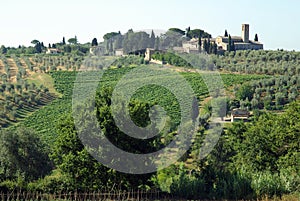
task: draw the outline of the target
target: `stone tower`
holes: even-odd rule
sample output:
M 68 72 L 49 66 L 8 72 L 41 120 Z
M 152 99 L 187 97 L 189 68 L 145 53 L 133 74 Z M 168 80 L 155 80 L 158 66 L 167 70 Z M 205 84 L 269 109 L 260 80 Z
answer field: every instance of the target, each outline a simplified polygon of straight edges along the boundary
M 248 43 L 249 41 L 249 24 L 242 24 L 242 36 L 243 42 Z

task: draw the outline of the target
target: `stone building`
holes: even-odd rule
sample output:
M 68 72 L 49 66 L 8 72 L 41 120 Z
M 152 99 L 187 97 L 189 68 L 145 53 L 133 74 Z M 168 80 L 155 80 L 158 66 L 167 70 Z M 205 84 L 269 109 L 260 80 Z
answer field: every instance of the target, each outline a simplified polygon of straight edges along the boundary
M 46 54 L 57 54 L 61 53 L 61 50 L 60 50 L 56 48 L 48 48 L 46 52 Z
M 124 56 L 124 51 L 121 47 L 121 49 L 116 49 L 115 52 L 115 56 Z
M 235 48 L 235 50 L 256 50 L 263 49 L 263 44 L 257 41 L 255 41 L 249 40 L 249 24 L 242 24 L 242 32 L 241 36 L 231 36 L 231 40 L 234 44 Z M 222 50 L 227 51 L 229 48 L 229 37 L 219 36 L 216 39 L 216 43 L 218 47 L 219 50 Z
M 183 42 L 182 45 L 182 52 L 189 53 L 198 53 L 199 51 L 199 40 L 198 38 L 194 38 L 189 41 Z M 204 43 L 205 39 L 206 41 L 212 43 L 210 44 L 214 44 L 215 42 L 215 38 L 201 38 L 201 50 L 204 50 Z M 179 50 L 178 47 L 176 47 L 173 49 L 176 51 L 177 49 Z M 177 48 L 176 50 L 175 48 L 176 48 Z

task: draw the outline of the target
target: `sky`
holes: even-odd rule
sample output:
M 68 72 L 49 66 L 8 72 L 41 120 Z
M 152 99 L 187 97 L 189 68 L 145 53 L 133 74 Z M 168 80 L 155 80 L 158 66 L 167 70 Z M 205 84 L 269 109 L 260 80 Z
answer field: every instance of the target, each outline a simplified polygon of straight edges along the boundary
M 255 32 L 258 34 L 259 41 L 263 43 L 265 49 L 278 49 L 295 50 L 300 51 L 300 1 L 296 0 L 225 0 L 186 0 L 182 1 L 174 0 L 111 0 L 107 1 L 101 0 L 53 0 L 49 1 L 37 0 L 12 0 L 6 1 L 2 0 L 0 8 L 0 45 L 11 46 L 23 45 L 28 46 L 34 38 L 45 43 L 44 44 L 60 42 L 64 36 L 67 39 L 76 35 L 80 43 L 91 42 L 95 37 L 101 42 L 105 33 L 116 31 L 126 32 L 130 29 L 137 30 L 151 29 L 158 30 L 167 30 L 173 27 L 179 28 L 184 30 L 189 26 L 193 29 L 198 28 L 202 29 L 209 33 L 214 37 L 224 34 L 225 29 L 233 36 L 241 36 L 241 24 L 246 23 L 250 24 L 250 39 L 254 39 Z

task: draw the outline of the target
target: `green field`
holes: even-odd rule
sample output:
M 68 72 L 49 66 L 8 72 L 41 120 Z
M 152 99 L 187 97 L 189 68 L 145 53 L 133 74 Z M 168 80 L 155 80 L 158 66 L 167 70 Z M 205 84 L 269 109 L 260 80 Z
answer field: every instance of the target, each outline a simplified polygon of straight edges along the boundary
M 31 127 L 38 131 L 43 139 L 47 142 L 54 142 L 56 135 L 56 126 L 62 116 L 71 112 L 72 108 L 72 94 L 74 82 L 76 78 L 76 72 L 60 71 L 54 71 L 49 73 L 53 79 L 54 87 L 58 93 L 63 95 L 49 104 L 41 108 L 26 118 L 22 124 L 28 127 Z M 177 123 L 180 117 L 178 104 L 174 95 L 164 88 L 155 85 L 155 86 L 144 87 L 138 90 L 134 98 L 135 98 L 152 103 L 157 103 L 165 107 L 170 116 L 174 118 Z M 200 74 L 196 73 L 192 73 L 182 72 L 181 74 L 188 82 L 196 94 L 200 101 L 209 95 L 205 84 Z M 99 84 L 101 86 L 105 86 L 114 87 L 122 77 L 124 75 L 134 69 L 129 67 L 125 68 L 115 69 L 110 69 L 105 72 Z M 267 76 L 257 75 L 248 75 L 226 74 L 221 74 L 221 77 L 224 82 L 224 86 L 228 88 L 235 84 L 239 84 L 254 80 L 265 78 Z M 135 82 L 134 80 L 130 80 L 130 82 Z M 166 80 L 173 78 L 165 78 Z

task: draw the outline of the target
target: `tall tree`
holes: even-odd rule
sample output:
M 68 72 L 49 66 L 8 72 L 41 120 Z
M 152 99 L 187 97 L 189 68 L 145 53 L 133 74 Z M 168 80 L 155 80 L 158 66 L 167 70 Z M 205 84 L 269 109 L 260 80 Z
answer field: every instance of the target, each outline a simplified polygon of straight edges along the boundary
M 2 54 L 6 54 L 7 53 L 7 49 L 3 44 L 0 49 L 0 53 Z
M 62 44 L 65 45 L 66 45 L 65 38 L 66 37 L 63 37 Z
M 213 53 L 216 54 L 217 54 L 218 50 L 217 44 L 215 42 L 213 45 Z
M 258 35 L 256 33 L 255 36 L 254 41 L 258 42 Z
M 19 175 L 24 175 L 26 181 L 40 178 L 49 172 L 51 169 L 50 161 L 43 145 L 37 135 L 33 130 L 23 127 L 13 131 L 3 130 L 0 131 L 0 179 L 3 180 L 8 179 L 15 180 Z
M 207 39 L 205 39 L 203 45 L 203 47 L 204 51 L 208 53 L 208 44 Z
M 225 32 L 224 37 L 228 37 L 228 33 L 226 28 Z
M 187 29 L 186 27 L 186 37 L 189 37 L 189 33 L 191 29 L 190 28 L 189 26 Z
M 156 39 L 154 31 L 152 30 L 150 38 L 150 47 L 153 48 L 154 48 L 155 44 L 155 41 Z
M 40 42 L 36 43 L 35 47 L 36 53 L 41 53 L 42 51 L 42 47 Z
M 98 46 L 98 43 L 97 38 L 95 38 L 92 40 L 92 44 L 90 45 L 94 46 Z
M 68 42 L 71 44 L 77 44 L 77 37 L 73 38 L 68 39 Z
M 228 50 L 229 52 L 233 50 L 230 49 L 232 48 L 231 43 L 232 45 L 231 36 L 229 33 L 228 40 Z
M 157 50 L 159 49 L 160 45 L 160 38 L 157 36 L 155 40 L 155 42 L 154 49 Z
M 201 52 L 202 46 L 202 36 L 200 32 L 198 39 L 198 48 L 199 54 Z
M 31 44 L 35 45 L 40 42 L 39 41 L 39 40 L 34 39 L 34 40 L 31 41 Z

